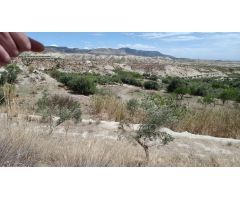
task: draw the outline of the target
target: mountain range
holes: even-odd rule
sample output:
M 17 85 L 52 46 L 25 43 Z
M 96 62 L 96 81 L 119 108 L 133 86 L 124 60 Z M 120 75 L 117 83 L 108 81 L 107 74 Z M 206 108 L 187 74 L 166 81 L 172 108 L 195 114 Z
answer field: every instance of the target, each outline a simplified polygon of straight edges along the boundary
M 51 46 L 47 46 L 45 47 L 45 51 L 46 53 L 50 53 L 57 52 L 62 53 L 81 54 L 85 53 L 89 54 L 100 55 L 117 55 L 121 56 L 128 55 L 140 56 L 149 57 L 164 57 L 162 58 L 176 59 L 173 56 L 164 54 L 158 51 L 153 51 L 139 50 L 128 48 L 118 48 L 120 49 L 106 48 L 88 49 L 71 48 L 67 47 L 59 47 Z

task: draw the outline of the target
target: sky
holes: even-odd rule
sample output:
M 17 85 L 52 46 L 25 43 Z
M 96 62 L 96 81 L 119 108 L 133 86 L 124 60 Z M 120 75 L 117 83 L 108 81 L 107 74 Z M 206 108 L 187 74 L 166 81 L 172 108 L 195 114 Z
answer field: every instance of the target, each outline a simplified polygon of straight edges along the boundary
M 47 46 L 61 46 L 73 48 L 89 49 L 96 48 L 116 48 L 127 47 L 142 50 L 152 50 L 177 57 L 182 58 L 204 59 L 223 60 L 240 60 L 240 32 L 128 32 L 57 32 L 30 32 L 32 33 L 27 33 L 27 35 L 40 41 Z

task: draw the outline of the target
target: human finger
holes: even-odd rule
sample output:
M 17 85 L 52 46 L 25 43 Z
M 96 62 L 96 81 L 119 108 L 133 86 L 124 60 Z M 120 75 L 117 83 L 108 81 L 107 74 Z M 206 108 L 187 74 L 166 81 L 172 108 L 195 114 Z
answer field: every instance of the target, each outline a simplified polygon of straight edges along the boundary
M 24 33 L 18 32 L 10 32 L 10 34 L 15 43 L 17 47 L 20 52 L 27 51 L 31 50 L 31 43 L 29 39 Z
M 8 64 L 11 60 L 11 58 L 7 52 L 2 46 L 1 44 L 0 46 L 0 65 Z
M 45 49 L 44 48 L 43 44 L 42 44 L 39 42 L 31 38 L 29 38 L 29 39 L 31 43 L 31 51 L 37 52 L 41 52 Z
M 5 32 L 4 32 L 0 34 L 0 43 L 2 47 L 3 47 L 10 57 L 15 57 L 19 55 L 19 52 L 17 47 L 14 41 L 9 33 Z

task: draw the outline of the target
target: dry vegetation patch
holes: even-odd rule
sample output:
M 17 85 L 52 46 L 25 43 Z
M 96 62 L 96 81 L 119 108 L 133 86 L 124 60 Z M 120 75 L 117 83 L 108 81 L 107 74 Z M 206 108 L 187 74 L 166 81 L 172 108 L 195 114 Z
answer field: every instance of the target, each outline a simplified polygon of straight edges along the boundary
M 240 139 L 240 112 L 239 108 L 232 109 L 230 108 L 226 108 L 204 107 L 201 109 L 196 109 L 189 112 L 187 114 L 181 121 L 174 126 L 175 130 L 180 131 L 187 131 L 193 133 L 200 134 L 209 135 L 217 137 L 223 137 L 228 138 Z

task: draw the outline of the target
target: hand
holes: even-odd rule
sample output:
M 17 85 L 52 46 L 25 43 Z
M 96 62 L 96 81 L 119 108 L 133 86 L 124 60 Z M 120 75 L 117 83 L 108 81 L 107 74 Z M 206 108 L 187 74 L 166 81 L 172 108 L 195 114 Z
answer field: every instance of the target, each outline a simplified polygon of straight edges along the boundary
M 44 46 L 40 43 L 26 36 L 26 34 L 18 32 L 0 32 L 0 65 L 8 64 L 11 60 L 12 58 L 16 57 L 21 53 L 25 51 L 29 51 L 40 52 L 44 50 Z

